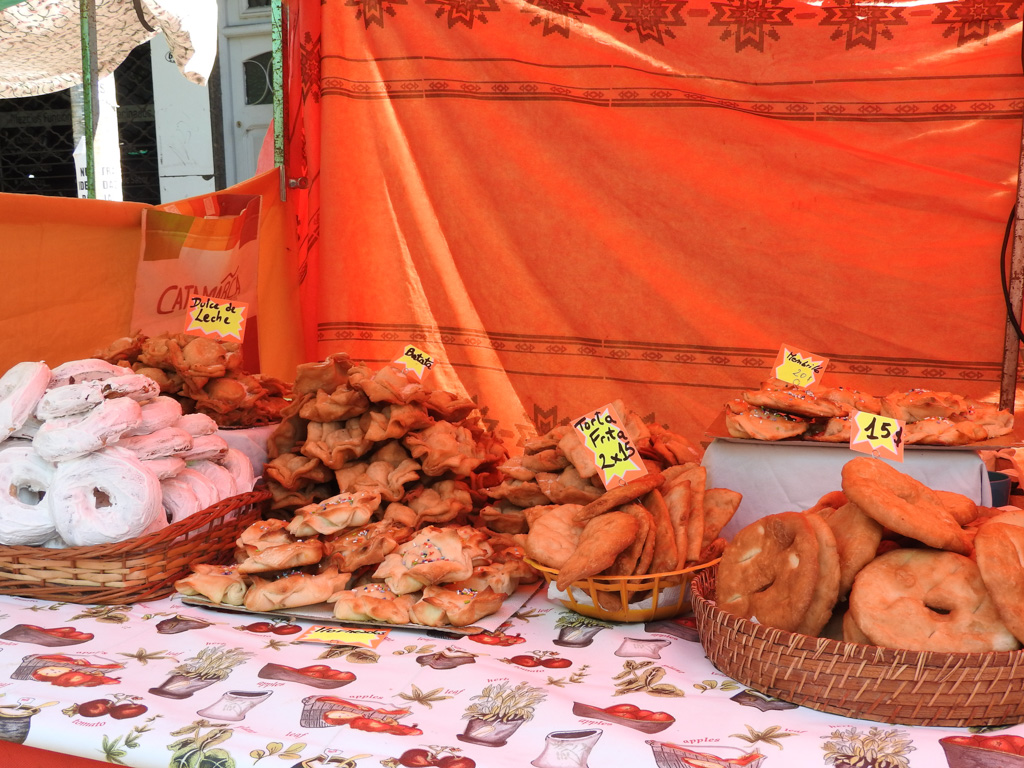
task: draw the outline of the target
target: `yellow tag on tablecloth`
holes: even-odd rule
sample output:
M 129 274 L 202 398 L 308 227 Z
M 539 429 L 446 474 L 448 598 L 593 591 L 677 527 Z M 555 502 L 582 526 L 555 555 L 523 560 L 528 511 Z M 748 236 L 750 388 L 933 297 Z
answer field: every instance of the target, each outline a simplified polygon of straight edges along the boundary
M 184 332 L 191 335 L 197 335 L 218 340 L 232 340 L 241 343 L 244 335 L 248 303 L 233 301 L 191 293 L 186 306 L 187 320 Z
M 622 426 L 623 420 L 613 405 L 609 404 L 574 421 L 573 426 L 590 452 L 606 490 L 623 484 L 649 473 L 641 459 L 636 448 Z
M 870 454 L 878 458 L 890 459 L 899 462 L 903 462 L 903 423 L 895 419 L 867 412 L 855 411 L 851 419 L 851 435 L 850 446 L 851 450 Z
M 393 362 L 416 375 L 418 379 L 422 380 L 427 371 L 433 366 L 434 360 L 431 356 L 414 346 L 408 345 L 404 350 L 402 355 Z
M 809 387 L 820 381 L 821 376 L 827 367 L 829 359 L 796 348 L 789 345 L 782 345 L 772 370 L 772 375 L 777 379 L 786 383 L 804 387 Z
M 389 633 L 390 629 L 377 629 L 314 625 L 297 637 L 296 641 L 305 641 L 326 643 L 334 645 L 350 645 L 374 649 L 382 643 Z

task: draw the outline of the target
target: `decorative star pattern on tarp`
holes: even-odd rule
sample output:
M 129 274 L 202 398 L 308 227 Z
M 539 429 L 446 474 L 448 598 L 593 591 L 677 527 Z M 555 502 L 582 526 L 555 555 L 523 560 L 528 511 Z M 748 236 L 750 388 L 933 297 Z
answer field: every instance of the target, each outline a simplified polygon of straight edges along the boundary
M 676 34 L 670 28 L 687 24 L 681 15 L 688 0 L 630 0 L 622 2 L 615 0 L 608 0 L 612 10 L 611 21 L 625 24 L 625 32 L 630 33 L 636 31 L 641 42 L 654 41 L 664 46 L 664 37 L 675 38 Z
M 457 25 L 463 25 L 472 29 L 475 20 L 480 23 L 487 23 L 488 19 L 487 14 L 500 11 L 496 0 L 424 0 L 427 6 L 435 5 L 439 6 L 435 12 L 437 18 L 447 17 L 448 28 L 453 28 Z
M 763 53 L 766 38 L 775 41 L 781 39 L 775 27 L 793 25 L 788 17 L 794 9 L 780 5 L 781 0 L 730 0 L 726 2 L 711 2 L 716 15 L 708 22 L 710 26 L 726 27 L 721 36 L 722 40 L 734 39 L 736 53 L 749 47 Z
M 396 13 L 394 6 L 399 5 L 406 5 L 406 0 L 347 0 L 345 5 L 356 8 L 356 18 L 362 20 L 367 30 L 372 25 L 384 28 L 385 24 L 385 16 L 395 17 Z
M 590 15 L 583 9 L 583 0 L 526 0 L 530 7 L 524 7 L 522 12 L 533 14 L 530 22 L 531 26 L 542 25 L 544 36 L 555 33 L 568 39 L 570 28 L 580 18 Z
M 970 42 L 985 40 L 994 32 L 1001 32 L 1004 28 L 1004 22 L 1013 21 L 1018 17 L 1021 5 L 1021 0 L 959 0 L 958 2 L 936 3 L 937 16 L 932 23 L 945 25 L 944 36 L 949 37 L 956 36 L 958 47 Z
M 903 26 L 907 24 L 903 9 L 876 5 L 858 0 L 836 0 L 836 5 L 821 8 L 825 15 L 820 25 L 837 27 L 830 38 L 837 41 L 844 38 L 847 51 L 859 45 L 874 50 L 880 36 L 887 40 L 893 40 L 892 26 Z

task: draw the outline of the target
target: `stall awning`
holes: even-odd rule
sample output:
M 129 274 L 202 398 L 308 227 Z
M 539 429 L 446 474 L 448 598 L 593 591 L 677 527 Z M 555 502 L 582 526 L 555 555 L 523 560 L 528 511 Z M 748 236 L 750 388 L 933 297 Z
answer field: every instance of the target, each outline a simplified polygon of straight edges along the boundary
M 0 98 L 26 97 L 62 90 L 82 82 L 82 66 L 79 0 L 0 0 Z M 102 76 L 114 71 L 134 48 L 163 31 L 175 61 L 186 78 L 204 85 L 215 59 L 217 36 L 217 0 L 96 0 L 98 75 Z

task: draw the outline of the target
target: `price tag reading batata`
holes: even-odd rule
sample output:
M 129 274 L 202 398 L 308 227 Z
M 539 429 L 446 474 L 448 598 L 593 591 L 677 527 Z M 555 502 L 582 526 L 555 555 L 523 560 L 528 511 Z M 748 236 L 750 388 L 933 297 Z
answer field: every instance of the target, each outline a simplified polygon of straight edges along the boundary
M 625 484 L 634 479 L 648 474 L 647 468 L 640 459 L 636 448 L 622 426 L 623 420 L 613 405 L 610 404 L 574 421 L 573 426 L 581 437 L 585 446 L 591 453 L 605 488 L 609 489 Z
M 389 634 L 390 630 L 386 629 L 372 629 L 314 625 L 297 637 L 296 641 L 320 642 L 335 645 L 350 645 L 373 649 L 379 646 Z
M 772 375 L 777 379 L 786 383 L 808 388 L 819 382 L 822 374 L 826 369 L 830 359 L 824 357 L 820 357 L 788 345 L 782 345 L 772 370 Z
M 866 412 L 855 411 L 852 417 L 850 446 L 851 450 L 870 454 L 878 458 L 890 459 L 899 462 L 903 462 L 903 424 L 895 419 Z
M 422 380 L 427 371 L 433 366 L 434 362 L 433 357 L 413 346 L 409 345 L 404 350 L 402 355 L 393 362 L 406 370 L 414 373 L 418 379 Z
M 248 303 L 233 301 L 195 294 L 190 294 L 187 304 L 187 321 L 184 333 L 220 340 L 230 340 L 241 342 L 244 336 Z

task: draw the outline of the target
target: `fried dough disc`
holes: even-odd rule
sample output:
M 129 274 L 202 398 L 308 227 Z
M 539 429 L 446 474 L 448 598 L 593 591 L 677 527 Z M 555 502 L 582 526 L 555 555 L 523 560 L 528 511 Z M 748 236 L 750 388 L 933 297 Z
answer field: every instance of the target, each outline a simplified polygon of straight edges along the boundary
M 879 459 L 863 456 L 847 461 L 842 470 L 842 487 L 848 498 L 859 506 L 868 515 L 890 530 L 912 538 L 929 546 L 962 554 L 969 554 L 971 545 L 966 534 L 935 493 L 917 480 L 900 472 Z
M 821 399 L 808 389 L 798 386 L 772 383 L 764 385 L 760 390 L 742 392 L 742 398 L 751 405 L 797 415 L 814 418 L 823 417 L 836 417 L 842 415 L 845 410 L 839 404 L 825 399 Z
M 837 510 L 849 502 L 843 491 L 832 491 L 825 494 L 811 507 L 805 510 L 805 514 L 819 512 L 825 509 L 830 509 Z
M 978 517 L 979 509 L 976 503 L 966 496 L 955 492 L 939 490 L 933 491 L 939 498 L 945 508 L 961 526 L 969 524 Z
M 805 518 L 812 524 L 818 545 L 818 566 L 819 574 L 811 600 L 803 619 L 796 631 L 811 636 L 818 636 L 829 620 L 838 598 L 841 574 L 840 561 L 836 541 L 831 529 L 822 517 L 815 513 L 805 514 Z
M 830 528 L 835 538 L 838 552 L 840 573 L 839 586 L 839 597 L 845 597 L 849 593 L 857 573 L 875 557 L 882 537 L 883 527 L 865 513 L 852 501 L 836 509 L 825 509 L 819 513 Z
M 970 559 L 952 552 L 929 549 L 899 549 L 877 558 L 862 569 L 855 580 L 849 599 L 849 610 L 856 623 L 873 644 L 884 647 L 923 651 L 968 653 L 1013 650 L 1019 647 L 1018 641 L 1003 623 L 976 564 Z
M 1014 525 L 990 520 L 980 527 L 975 538 L 975 555 L 981 575 L 1002 620 L 1018 640 L 1024 643 L 1024 528 Z
M 615 561 L 619 554 L 633 543 L 637 536 L 639 524 L 632 515 L 621 511 L 614 511 L 602 515 L 589 521 L 584 527 L 575 550 L 561 567 L 556 583 L 558 589 L 564 591 L 575 581 L 593 576 L 610 567 Z
M 774 441 L 797 436 L 806 432 L 808 428 L 808 421 L 801 417 L 750 405 L 742 400 L 734 400 L 726 404 L 725 413 L 725 423 L 730 436 L 738 438 Z
M 652 472 L 627 483 L 610 489 L 596 499 L 583 506 L 574 518 L 577 523 L 584 523 L 598 516 L 629 502 L 637 500 L 663 484 L 665 480 L 663 474 Z
M 864 633 L 855 621 L 851 612 L 848 610 L 843 614 L 842 625 L 842 638 L 844 642 L 856 643 L 868 645 L 873 643 Z
M 802 513 L 784 512 L 756 520 L 737 533 L 727 547 L 718 568 L 716 592 L 716 601 L 721 609 L 745 618 L 755 618 L 761 624 L 795 632 L 803 621 L 814 597 L 819 574 L 818 539 L 811 521 Z

